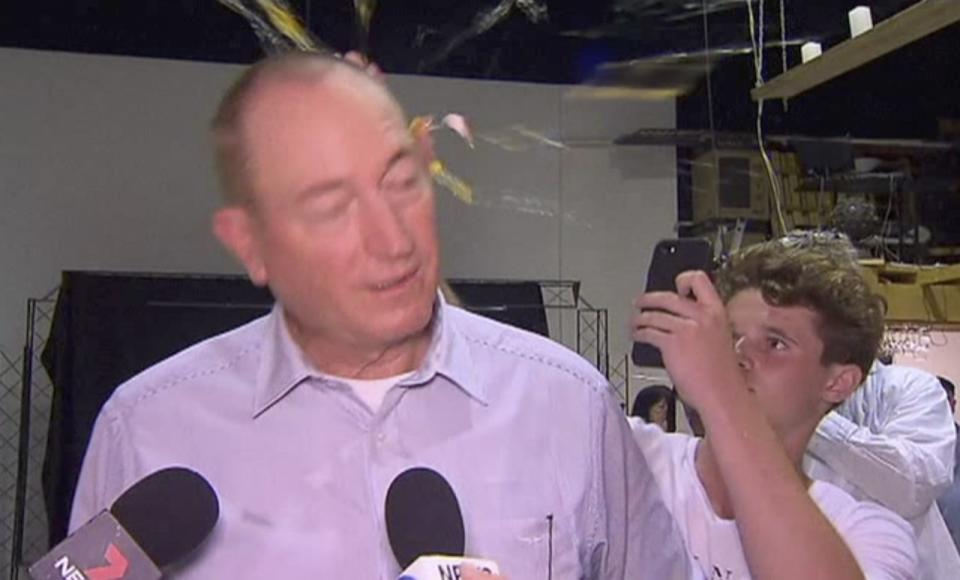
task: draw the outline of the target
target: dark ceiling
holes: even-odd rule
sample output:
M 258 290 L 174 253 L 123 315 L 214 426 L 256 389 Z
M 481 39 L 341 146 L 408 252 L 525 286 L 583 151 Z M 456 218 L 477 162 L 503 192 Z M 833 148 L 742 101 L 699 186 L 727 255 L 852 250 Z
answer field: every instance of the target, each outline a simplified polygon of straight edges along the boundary
M 710 42 L 715 46 L 749 46 L 745 0 L 379 0 L 375 5 L 369 33 L 369 53 L 389 72 L 567 83 L 581 82 L 596 62 L 703 49 L 703 11 L 709 12 Z M 73 51 L 247 63 L 261 54 L 256 39 L 244 20 L 214 0 L 54 0 L 42 2 L 2 2 L 0 8 L 0 45 Z M 352 0 L 291 0 L 287 2 L 321 40 L 341 51 L 361 46 Z M 846 10 L 864 0 L 783 0 L 789 37 L 839 38 L 846 30 Z M 880 19 L 912 3 L 912 0 L 873 0 L 874 19 Z M 766 0 L 767 24 L 779 38 L 779 0 Z
M 292 0 L 288 2 L 317 38 L 339 51 L 367 46 L 370 54 L 387 72 L 572 84 L 592 80 L 599 64 L 688 52 L 701 53 L 708 44 L 711 51 L 750 48 L 746 0 L 378 0 L 367 35 L 359 34 L 353 0 Z M 43 2 L 0 2 L 0 46 L 225 62 L 251 62 L 263 53 L 256 37 L 242 18 L 215 0 L 52 0 Z M 778 105 L 770 107 L 770 129 L 821 134 L 852 133 L 864 136 L 933 137 L 938 116 L 960 117 L 960 96 L 955 75 L 959 62 L 956 25 L 796 100 L 791 113 L 783 114 Z M 829 46 L 847 37 L 847 11 L 864 0 L 764 0 L 767 48 L 768 76 L 780 70 L 780 39 L 780 11 L 783 6 L 787 42 L 815 39 Z M 711 77 L 716 128 L 748 131 L 754 108 L 747 95 L 754 82 L 750 55 L 743 52 L 718 61 Z M 699 72 L 677 109 L 680 127 L 707 127 L 706 85 Z M 917 0 L 871 0 L 875 23 L 912 4 Z M 791 45 L 789 62 L 798 60 L 798 47 Z M 759 12 L 760 0 L 754 0 L 754 10 Z

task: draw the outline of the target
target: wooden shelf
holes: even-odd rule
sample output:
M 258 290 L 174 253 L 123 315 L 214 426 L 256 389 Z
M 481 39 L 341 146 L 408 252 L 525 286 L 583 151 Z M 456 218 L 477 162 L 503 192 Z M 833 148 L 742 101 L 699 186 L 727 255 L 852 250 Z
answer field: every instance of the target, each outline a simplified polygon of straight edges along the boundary
M 870 30 L 855 38 L 849 39 L 826 51 L 820 56 L 787 71 L 750 92 L 753 100 L 790 98 L 850 71 L 899 48 L 935 32 L 960 20 L 960 0 L 923 0 L 918 3 L 879 23 Z

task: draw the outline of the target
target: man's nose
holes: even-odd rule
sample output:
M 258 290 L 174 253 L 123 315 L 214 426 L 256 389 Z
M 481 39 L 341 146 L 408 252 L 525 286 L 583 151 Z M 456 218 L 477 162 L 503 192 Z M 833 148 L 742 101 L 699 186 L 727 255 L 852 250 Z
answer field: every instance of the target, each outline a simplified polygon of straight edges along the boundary
M 362 209 L 362 226 L 365 245 L 372 254 L 387 258 L 396 258 L 405 256 L 412 252 L 414 245 L 414 241 L 401 209 L 393 206 L 378 193 L 364 201 Z

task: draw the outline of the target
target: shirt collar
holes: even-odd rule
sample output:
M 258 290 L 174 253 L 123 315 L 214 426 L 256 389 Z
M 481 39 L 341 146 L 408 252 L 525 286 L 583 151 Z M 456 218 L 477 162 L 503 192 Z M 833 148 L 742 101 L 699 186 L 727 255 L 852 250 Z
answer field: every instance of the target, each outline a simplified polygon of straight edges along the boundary
M 442 294 L 438 292 L 434 310 L 432 342 L 422 365 L 412 376 L 402 383 L 412 385 L 426 383 L 438 375 L 444 376 L 471 397 L 486 405 L 487 401 L 487 392 L 483 382 L 476 379 L 476 371 L 469 342 L 462 332 L 462 324 L 457 324 L 457 320 L 463 313 L 447 303 Z
M 260 415 L 284 397 L 302 382 L 310 378 L 328 378 L 313 367 L 290 335 L 283 312 L 282 306 L 277 302 L 269 315 L 255 387 L 252 414 L 254 418 Z M 429 382 L 437 375 L 444 376 L 470 396 L 487 405 L 486 389 L 475 377 L 474 365 L 469 344 L 453 321 L 458 315 L 438 291 L 432 322 L 433 330 L 430 344 L 423 363 L 413 374 L 400 383 L 404 386 L 417 386 Z
M 299 384 L 309 378 L 317 376 L 316 372 L 305 358 L 302 351 L 292 338 L 287 327 L 282 306 L 277 301 L 268 317 L 268 321 L 261 350 L 261 358 L 256 379 L 253 406 L 253 416 L 256 417 L 272 406 Z

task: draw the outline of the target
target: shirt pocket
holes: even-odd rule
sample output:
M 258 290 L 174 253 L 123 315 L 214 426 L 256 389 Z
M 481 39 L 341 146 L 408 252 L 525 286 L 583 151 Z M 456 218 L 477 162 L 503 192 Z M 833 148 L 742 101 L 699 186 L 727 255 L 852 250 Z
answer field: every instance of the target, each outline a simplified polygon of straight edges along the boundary
M 564 526 L 558 526 L 555 517 L 553 524 L 545 517 L 518 517 L 482 519 L 467 528 L 466 556 L 484 558 L 495 561 L 499 566 L 501 573 L 512 580 L 544 580 L 549 577 L 548 570 L 552 566 L 552 578 L 558 580 L 567 578 L 574 579 L 579 577 L 579 566 L 572 540 Z

